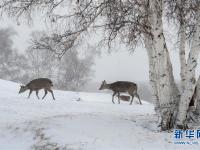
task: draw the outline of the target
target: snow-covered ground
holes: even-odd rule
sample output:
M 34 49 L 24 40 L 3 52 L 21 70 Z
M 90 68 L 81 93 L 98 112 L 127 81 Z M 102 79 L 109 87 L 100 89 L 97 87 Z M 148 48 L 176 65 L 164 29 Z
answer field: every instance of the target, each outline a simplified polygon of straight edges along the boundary
M 84 93 L 60 91 L 54 91 L 56 101 L 53 100 L 49 93 L 44 100 L 38 100 L 35 95 L 35 93 L 32 93 L 31 98 L 27 100 L 28 92 L 18 95 L 19 84 L 7 81 L 0 80 L 0 150 L 71 150 L 146 150 L 153 149 L 151 150 L 190 149 L 200 149 L 198 145 L 180 145 L 174 144 L 173 132 L 160 132 L 156 123 L 157 119 L 153 109 L 153 105 L 143 101 L 143 105 L 139 105 L 137 99 L 134 99 L 134 104 L 130 106 L 127 102 L 121 102 L 121 104 L 112 104 L 110 94 L 96 93 Z M 44 93 L 40 90 L 40 97 L 42 97 Z

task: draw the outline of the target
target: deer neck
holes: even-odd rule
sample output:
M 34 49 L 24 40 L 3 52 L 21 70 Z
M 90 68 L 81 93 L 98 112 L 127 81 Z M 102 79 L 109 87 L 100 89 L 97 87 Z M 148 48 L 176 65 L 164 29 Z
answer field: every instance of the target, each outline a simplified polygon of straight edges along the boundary
M 105 88 L 107 89 L 111 89 L 111 84 L 105 84 Z
M 27 91 L 30 87 L 30 84 L 26 84 L 25 86 Z

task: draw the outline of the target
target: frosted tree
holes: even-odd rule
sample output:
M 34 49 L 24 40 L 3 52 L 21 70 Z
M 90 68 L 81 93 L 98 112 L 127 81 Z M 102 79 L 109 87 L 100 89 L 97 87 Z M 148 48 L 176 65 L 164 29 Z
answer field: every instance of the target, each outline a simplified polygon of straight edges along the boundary
M 77 50 L 76 49 L 68 51 L 64 56 L 63 56 L 59 62 L 59 66 L 58 81 L 57 86 L 61 88 L 61 89 L 72 90 L 79 90 L 91 79 L 92 73 L 92 67 L 94 60 L 94 55 L 92 54 L 88 56 L 80 57 Z
M 26 57 L 22 54 L 18 54 L 17 50 L 13 50 L 12 58 L 11 63 L 8 68 L 10 68 L 9 78 L 6 78 L 9 80 L 22 83 L 27 83 L 28 78 L 27 73 L 28 67 L 28 63 L 27 63 L 28 61 Z
M 87 55 L 85 55 L 81 57 L 78 52 L 78 47 L 73 46 L 73 49 L 69 50 L 68 53 L 61 57 L 58 53 L 54 53 L 49 47 L 47 43 L 49 40 L 44 32 L 33 32 L 32 35 L 29 48 L 27 49 L 26 53 L 29 61 L 27 62 L 29 67 L 28 71 L 27 72 L 28 75 L 30 80 L 34 78 L 46 77 L 52 79 L 54 83 L 54 87 L 59 89 L 66 90 L 77 90 L 84 86 L 90 79 L 90 78 L 92 74 L 92 67 L 94 60 L 94 53 L 87 51 Z M 52 42 L 50 46 L 55 47 L 62 49 L 62 45 L 53 45 L 56 43 Z
M 6 28 L 4 29 L 0 29 L 0 78 L 14 81 L 21 81 L 21 78 L 25 75 L 23 69 L 26 68 L 26 58 L 22 55 L 18 54 L 16 49 L 13 48 L 13 42 L 12 38 L 15 34 L 15 31 L 11 28 Z
M 185 124 L 183 123 L 187 121 L 186 119 L 186 115 L 189 119 L 190 116 L 193 121 L 193 114 L 189 113 L 188 115 L 188 106 L 190 103 L 192 98 L 193 101 L 195 97 L 197 102 L 198 100 L 198 93 L 200 92 L 198 89 L 198 82 L 196 82 L 195 70 L 196 70 L 198 60 L 200 51 L 199 49 L 199 45 L 200 39 L 199 41 L 200 33 L 200 9 L 199 11 L 200 2 L 198 1 L 180 0 L 177 1 L 166 1 L 168 8 L 168 10 L 167 17 L 172 20 L 175 21 L 178 26 L 179 30 L 179 48 L 180 66 L 181 85 L 180 96 L 181 94 L 180 100 L 178 106 L 178 111 L 176 120 L 176 124 Z M 186 58 L 186 45 L 189 45 L 189 53 L 188 58 Z M 196 123 L 199 118 L 195 120 Z M 200 109 L 197 106 L 196 109 Z
M 0 53 L 1 51 L 0 56 L 0 77 L 4 79 L 9 78 L 11 71 L 10 72 L 11 68 L 9 67 L 11 67 L 13 51 L 12 45 L 13 47 L 13 43 L 12 39 L 11 39 L 14 34 L 14 31 L 10 29 L 1 29 L 0 32 Z
M 85 37 L 86 33 L 94 30 L 103 29 L 104 33 L 103 41 L 107 43 L 110 46 L 115 39 L 119 39 L 128 46 L 133 49 L 139 44 L 143 43 L 147 52 L 149 60 L 149 77 L 153 95 L 155 109 L 161 120 L 161 129 L 164 130 L 170 129 L 174 127 L 181 128 L 187 128 L 188 122 L 187 118 L 189 115 L 189 104 L 195 90 L 198 85 L 195 76 L 195 72 L 200 49 L 199 50 L 200 20 L 199 21 L 200 6 L 199 1 L 191 0 L 193 1 L 181 0 L 176 1 L 160 0 L 96 0 L 84 0 L 80 1 L 58 0 L 26 0 L 22 1 L 18 0 L 3 1 L 0 3 L 2 12 L 7 12 L 8 16 L 15 17 L 19 20 L 21 18 L 25 18 L 30 22 L 35 12 L 40 10 L 40 13 L 46 16 L 46 20 L 53 25 L 67 27 L 54 34 L 47 35 L 43 42 L 39 42 L 40 47 L 48 47 L 48 49 L 55 52 L 61 57 L 76 44 L 79 39 Z M 169 50 L 166 41 L 165 34 L 163 30 L 164 20 L 168 18 L 170 21 L 174 21 L 177 23 L 179 30 L 180 50 L 181 76 L 181 90 L 179 90 L 175 82 L 173 74 L 173 70 L 169 54 Z M 185 43 L 190 40 L 189 55 L 187 59 L 185 53 Z M 197 89 L 197 104 L 196 109 L 199 109 L 198 87 Z M 196 115 L 196 119 L 200 116 Z M 61 11 L 63 9 L 66 11 Z
M 47 78 L 51 78 L 51 80 L 54 76 L 54 72 L 53 69 L 55 66 L 55 57 L 54 53 L 53 53 L 47 49 L 40 49 L 36 47 L 33 47 L 32 44 L 35 41 L 33 40 L 38 40 L 40 37 L 44 35 L 44 33 L 42 32 L 33 32 L 31 36 L 30 46 L 27 48 L 26 53 L 27 59 L 29 60 L 27 63 L 29 67 L 27 74 L 29 74 L 29 79 L 45 77 Z

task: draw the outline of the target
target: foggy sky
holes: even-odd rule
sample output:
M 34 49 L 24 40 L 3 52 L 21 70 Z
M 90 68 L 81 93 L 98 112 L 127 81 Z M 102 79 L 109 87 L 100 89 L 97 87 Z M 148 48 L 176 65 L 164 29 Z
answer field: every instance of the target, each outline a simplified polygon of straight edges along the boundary
M 93 79 L 93 82 L 99 82 L 103 80 L 112 81 L 123 80 L 136 82 L 139 81 L 148 81 L 148 59 L 146 51 L 142 46 L 138 48 L 132 53 L 128 52 L 128 48 L 121 46 L 124 48 L 117 48 L 113 47 L 114 51 L 110 53 L 107 52 L 107 50 L 103 50 L 101 56 L 96 58 L 95 63 L 96 64 L 93 68 L 95 72 Z M 13 21 L 7 18 L 5 18 L 0 20 L 0 27 L 12 27 L 16 30 L 18 35 L 17 35 L 13 38 L 14 42 L 14 47 L 16 47 L 22 54 L 28 45 L 28 41 L 30 37 L 30 33 L 35 30 L 42 30 L 46 28 L 46 27 L 43 23 L 39 22 L 37 22 L 30 26 L 22 23 L 19 25 L 16 24 L 16 21 Z M 172 63 L 173 64 L 174 74 L 176 79 L 179 79 L 179 60 L 178 51 L 174 50 L 170 51 Z M 170 49 L 173 49 L 173 45 L 169 40 L 168 45 Z M 198 75 L 200 71 L 198 68 L 197 73 Z

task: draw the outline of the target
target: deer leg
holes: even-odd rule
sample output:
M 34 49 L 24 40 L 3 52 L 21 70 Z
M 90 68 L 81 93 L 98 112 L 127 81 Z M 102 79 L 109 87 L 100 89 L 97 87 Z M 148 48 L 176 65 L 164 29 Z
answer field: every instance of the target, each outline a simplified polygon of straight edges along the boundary
M 44 98 L 47 94 L 47 90 L 45 89 L 44 91 L 45 93 L 43 97 L 42 98 L 43 100 Z
M 53 100 L 55 100 L 55 98 L 52 90 L 50 89 L 47 90 L 52 94 Z
M 130 104 L 131 106 L 134 98 L 134 94 L 130 95 L 132 96 L 132 98 L 130 102 Z
M 116 94 L 116 92 L 114 92 L 112 96 L 112 100 L 113 104 L 115 104 L 114 101 L 114 97 Z
M 38 92 L 40 91 L 36 90 L 36 95 L 38 99 L 40 99 L 38 95 Z
M 135 95 L 138 99 L 141 106 L 142 104 L 142 103 L 138 94 L 139 93 L 135 93 Z
M 29 92 L 28 98 L 30 98 L 30 96 L 32 92 L 31 88 Z
M 118 104 L 120 104 L 120 93 L 118 91 Z

